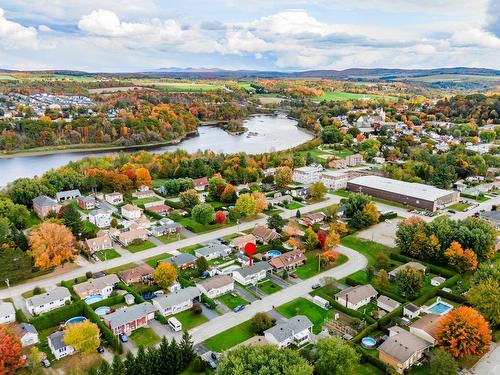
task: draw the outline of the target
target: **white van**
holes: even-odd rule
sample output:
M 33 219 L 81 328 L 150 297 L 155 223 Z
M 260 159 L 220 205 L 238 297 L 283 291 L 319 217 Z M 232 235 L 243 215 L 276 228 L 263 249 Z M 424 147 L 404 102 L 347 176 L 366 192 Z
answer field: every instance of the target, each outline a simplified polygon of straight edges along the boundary
M 167 320 L 168 324 L 173 330 L 177 332 L 182 330 L 182 326 L 181 322 L 180 322 L 174 317 L 172 317 Z

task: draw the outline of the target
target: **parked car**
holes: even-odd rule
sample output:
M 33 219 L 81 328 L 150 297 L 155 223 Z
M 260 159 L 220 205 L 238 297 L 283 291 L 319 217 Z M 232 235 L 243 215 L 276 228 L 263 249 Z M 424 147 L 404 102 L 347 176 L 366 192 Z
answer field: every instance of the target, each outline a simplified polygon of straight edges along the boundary
M 446 211 L 448 211 L 448 213 L 454 214 L 457 212 L 451 209 L 450 209 Z
M 218 360 L 218 358 L 217 353 L 213 352 L 211 354 L 211 358 L 216 361 Z
M 243 310 L 245 307 L 245 305 L 240 305 L 236 306 L 233 310 L 234 312 L 238 312 Z
M 295 279 L 299 277 L 297 275 L 292 273 L 293 274 L 289 274 L 289 276 Z
M 42 366 L 45 368 L 49 368 L 51 365 L 50 361 L 47 359 L 43 359 L 41 362 Z
M 99 347 L 98 345 L 97 352 L 100 353 L 104 353 L 105 350 L 103 346 L 101 344 Z
M 122 333 L 120 335 L 119 333 L 119 338 L 121 342 L 126 343 L 128 342 L 128 336 L 126 334 Z
M 318 289 L 322 286 L 318 283 L 316 283 L 312 285 L 312 289 L 314 290 L 317 289 Z
M 210 368 L 214 370 L 217 369 L 217 364 L 211 360 L 207 360 L 206 362 Z

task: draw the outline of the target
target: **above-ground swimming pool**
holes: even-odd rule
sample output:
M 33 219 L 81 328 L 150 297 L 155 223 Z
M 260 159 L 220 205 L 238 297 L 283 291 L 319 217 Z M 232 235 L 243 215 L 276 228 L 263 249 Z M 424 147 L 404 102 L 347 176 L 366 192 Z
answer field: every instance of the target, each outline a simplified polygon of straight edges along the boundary
M 270 250 L 266 252 L 266 257 L 271 258 L 273 258 L 281 255 L 282 254 L 281 251 L 277 250 Z
M 76 316 L 66 321 L 65 325 L 67 326 L 68 325 L 78 323 L 87 320 L 84 316 Z
M 426 309 L 426 312 L 438 315 L 442 315 L 446 314 L 449 310 L 453 309 L 453 306 L 445 302 L 441 301 L 438 296 L 437 301 Z
M 103 300 L 104 299 L 103 296 L 99 295 L 89 295 L 84 301 L 89 305 Z
M 109 306 L 102 306 L 95 309 L 95 313 L 100 316 L 103 316 L 109 313 L 111 309 Z
M 364 347 L 367 349 L 371 349 L 375 348 L 377 343 L 375 339 L 371 337 L 363 337 L 361 341 L 363 347 Z

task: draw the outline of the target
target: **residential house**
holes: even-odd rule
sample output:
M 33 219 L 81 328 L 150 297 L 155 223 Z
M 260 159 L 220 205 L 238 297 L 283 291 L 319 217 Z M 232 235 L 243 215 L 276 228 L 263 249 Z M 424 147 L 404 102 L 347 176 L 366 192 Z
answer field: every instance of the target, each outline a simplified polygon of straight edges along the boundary
M 484 220 L 488 222 L 498 230 L 500 230 L 500 211 L 494 210 L 490 211 L 488 211 L 480 213 L 480 217 Z
M 420 318 L 409 326 L 410 332 L 432 344 L 433 346 L 436 342 L 436 332 L 440 322 L 444 315 L 441 316 L 436 314 L 427 314 Z
M 384 295 L 380 295 L 377 300 L 377 307 L 387 312 L 391 312 L 397 308 L 401 305 L 399 302 L 392 299 Z
M 58 360 L 69 355 L 72 355 L 75 351 L 73 347 L 68 345 L 64 342 L 64 331 L 57 331 L 48 336 L 47 339 L 48 345 L 54 357 Z
M 212 242 L 205 246 L 195 250 L 195 255 L 197 258 L 204 257 L 209 260 L 220 258 L 227 258 L 231 254 L 232 250 L 229 246 L 216 242 Z
M 436 276 L 431 279 L 431 285 L 436 287 L 439 286 L 445 282 L 447 280 L 443 277 L 439 276 Z
M 13 303 L 9 302 L 4 302 L 0 301 L 0 324 L 6 324 L 11 323 L 16 321 L 16 312 Z
M 309 318 L 303 315 L 297 315 L 282 323 L 280 323 L 264 331 L 264 336 L 269 343 L 277 345 L 281 349 L 291 345 L 302 346 L 310 342 L 313 324 L 309 319 Z
M 394 281 L 398 272 L 409 267 L 413 267 L 419 270 L 423 273 L 425 273 L 426 267 L 420 263 L 418 262 L 411 261 L 409 262 L 399 266 L 392 270 L 388 273 L 389 279 L 389 280 Z
M 45 293 L 38 295 L 33 296 L 25 300 L 27 310 L 30 314 L 35 315 L 41 314 L 55 309 L 65 305 L 66 303 L 71 301 L 71 295 L 68 289 L 63 287 L 56 287 L 56 288 Z
M 298 220 L 299 224 L 309 227 L 309 226 L 313 226 L 315 224 L 319 224 L 323 222 L 326 217 L 326 215 L 322 212 L 316 212 L 318 213 L 313 213 L 306 215 L 303 216 Z
M 346 157 L 347 166 L 350 167 L 354 167 L 363 164 L 364 161 L 362 156 L 359 154 L 354 154 Z
M 91 210 L 95 208 L 96 208 L 96 201 L 93 197 L 85 196 L 80 196 L 78 197 L 77 198 L 77 203 L 80 208 L 84 210 Z
M 409 319 L 413 319 L 419 316 L 420 312 L 421 312 L 421 308 L 417 306 L 412 303 L 407 303 L 403 308 L 403 316 L 409 318 Z
M 280 235 L 273 229 L 268 228 L 267 226 L 261 225 L 256 225 L 252 233 L 254 237 L 255 237 L 257 241 L 262 243 L 267 244 L 269 241 L 279 239 Z
M 196 287 L 187 287 L 171 293 L 157 297 L 158 298 L 153 299 L 153 303 L 157 308 L 160 314 L 167 316 L 171 315 L 190 309 L 193 305 L 193 301 L 199 299 L 201 295 L 200 290 Z
M 132 197 L 137 199 L 141 199 L 148 198 L 156 197 L 156 195 L 154 191 L 149 189 L 149 187 L 144 185 L 141 185 L 136 191 L 132 193 Z
M 251 243 L 256 244 L 257 239 L 256 238 L 253 234 L 247 234 L 249 235 L 245 235 L 237 237 L 231 240 L 230 245 L 230 246 L 239 251 L 244 251 L 245 246 L 247 243 Z
M 324 171 L 321 175 L 320 181 L 329 189 L 336 191 L 337 190 L 346 189 L 347 185 L 348 178 L 348 174 L 341 171 Z
M 36 213 L 39 218 L 43 219 L 51 212 L 57 213 L 61 210 L 62 206 L 53 199 L 47 196 L 38 196 L 32 200 L 33 208 L 34 212 Z
M 148 283 L 152 281 L 152 276 L 155 269 L 146 264 L 143 264 L 131 269 L 120 271 L 118 274 L 121 280 L 127 285 L 137 283 Z
M 59 202 L 75 199 L 81 196 L 81 192 L 77 189 L 73 190 L 72 190 L 57 192 L 56 195 L 56 200 Z
M 14 328 L 14 332 L 16 336 L 20 339 L 22 346 L 23 347 L 34 345 L 39 343 L 39 338 L 38 333 L 36 329 L 32 324 L 26 323 L 21 323 Z
M 180 233 L 183 227 L 179 224 L 174 222 L 175 223 L 164 224 L 157 226 L 152 227 L 151 230 L 153 235 L 157 237 L 160 236 L 168 234 L 173 234 Z
M 217 275 L 200 282 L 196 284 L 201 293 L 212 299 L 233 291 L 234 289 L 234 282 L 233 278 L 227 275 Z
M 124 246 L 128 246 L 129 245 L 133 242 L 137 240 L 145 241 L 146 240 L 148 236 L 148 232 L 144 229 L 140 228 L 136 229 L 133 229 L 125 232 L 121 232 L 118 237 L 118 241 Z
M 371 284 L 365 285 L 359 285 L 347 288 L 339 292 L 335 296 L 335 300 L 342 305 L 350 309 L 355 310 L 359 309 L 361 307 L 366 305 L 376 298 L 378 294 Z
M 328 165 L 329 168 L 342 169 L 344 169 L 348 167 L 347 161 L 345 159 L 341 159 L 334 157 L 333 158 L 329 160 L 327 165 Z
M 266 262 L 258 262 L 249 267 L 245 267 L 234 270 L 232 274 L 233 279 L 243 285 L 255 284 L 267 277 L 267 273 L 271 270 L 271 266 Z
M 283 195 L 280 193 L 276 193 L 273 198 L 268 199 L 268 203 L 272 205 L 282 204 L 286 205 L 292 202 L 293 201 L 293 197 L 290 195 L 289 194 Z
M 116 274 L 111 274 L 95 279 L 91 278 L 86 281 L 82 283 L 76 284 L 73 287 L 74 292 L 82 299 L 84 299 L 91 295 L 100 295 L 104 298 L 108 298 L 113 291 L 115 286 L 120 280 Z
M 105 200 L 109 203 L 113 205 L 118 205 L 122 203 L 123 203 L 123 194 L 118 192 L 112 192 L 114 193 L 105 194 Z
M 292 179 L 296 182 L 306 184 L 312 184 L 320 181 L 320 173 L 323 168 L 321 165 L 310 165 L 312 166 L 307 166 L 294 169 Z
M 394 368 L 397 372 L 401 374 L 417 362 L 432 345 L 425 340 L 398 326 L 390 328 L 390 337 L 378 347 L 380 361 L 381 361 Z
M 87 239 L 85 241 L 86 248 L 87 248 L 90 254 L 99 251 L 113 248 L 113 242 L 110 236 L 106 233 L 104 233 L 104 235 L 99 236 L 95 238 Z
M 127 204 L 121 207 L 121 214 L 125 219 L 130 220 L 134 220 L 138 219 L 142 216 L 143 210 L 135 205 Z
M 208 178 L 204 177 L 202 178 L 193 179 L 194 186 L 196 190 L 203 191 L 208 185 Z
M 306 262 L 306 258 L 304 254 L 301 250 L 293 250 L 288 252 L 287 252 L 280 255 L 272 258 L 268 262 L 272 267 L 274 272 L 279 272 L 285 270 L 289 271 L 304 264 Z
M 142 302 L 144 303 L 124 307 L 110 314 L 105 315 L 103 318 L 105 323 L 116 336 L 122 333 L 129 334 L 138 328 L 147 327 L 149 322 L 154 319 L 154 315 L 158 308 L 149 302 Z
M 100 228 L 107 228 L 111 225 L 112 217 L 112 212 L 105 209 L 97 209 L 91 211 L 88 216 L 88 221 Z
M 173 210 L 172 207 L 169 206 L 164 204 L 157 204 L 155 205 L 146 207 L 146 209 L 157 214 L 161 216 L 166 216 L 169 212 Z
M 175 266 L 180 269 L 185 269 L 193 266 L 196 259 L 196 257 L 189 253 L 181 253 L 181 254 L 162 260 L 158 261 L 160 262 L 164 262 L 169 263 Z

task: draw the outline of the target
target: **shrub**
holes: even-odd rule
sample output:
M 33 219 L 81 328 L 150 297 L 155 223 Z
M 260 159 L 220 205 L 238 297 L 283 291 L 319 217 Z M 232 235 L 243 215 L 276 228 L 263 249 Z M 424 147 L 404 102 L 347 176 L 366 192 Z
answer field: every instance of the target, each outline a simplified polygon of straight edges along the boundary
M 59 308 L 36 317 L 32 318 L 29 322 L 38 330 L 43 330 L 52 327 L 57 326 L 62 323 L 73 317 L 82 315 L 83 311 L 83 306 L 84 302 L 79 301 L 72 304 L 63 306 Z
M 202 308 L 200 304 L 198 303 L 194 303 L 191 308 L 192 313 L 196 315 L 200 315 L 202 312 Z

